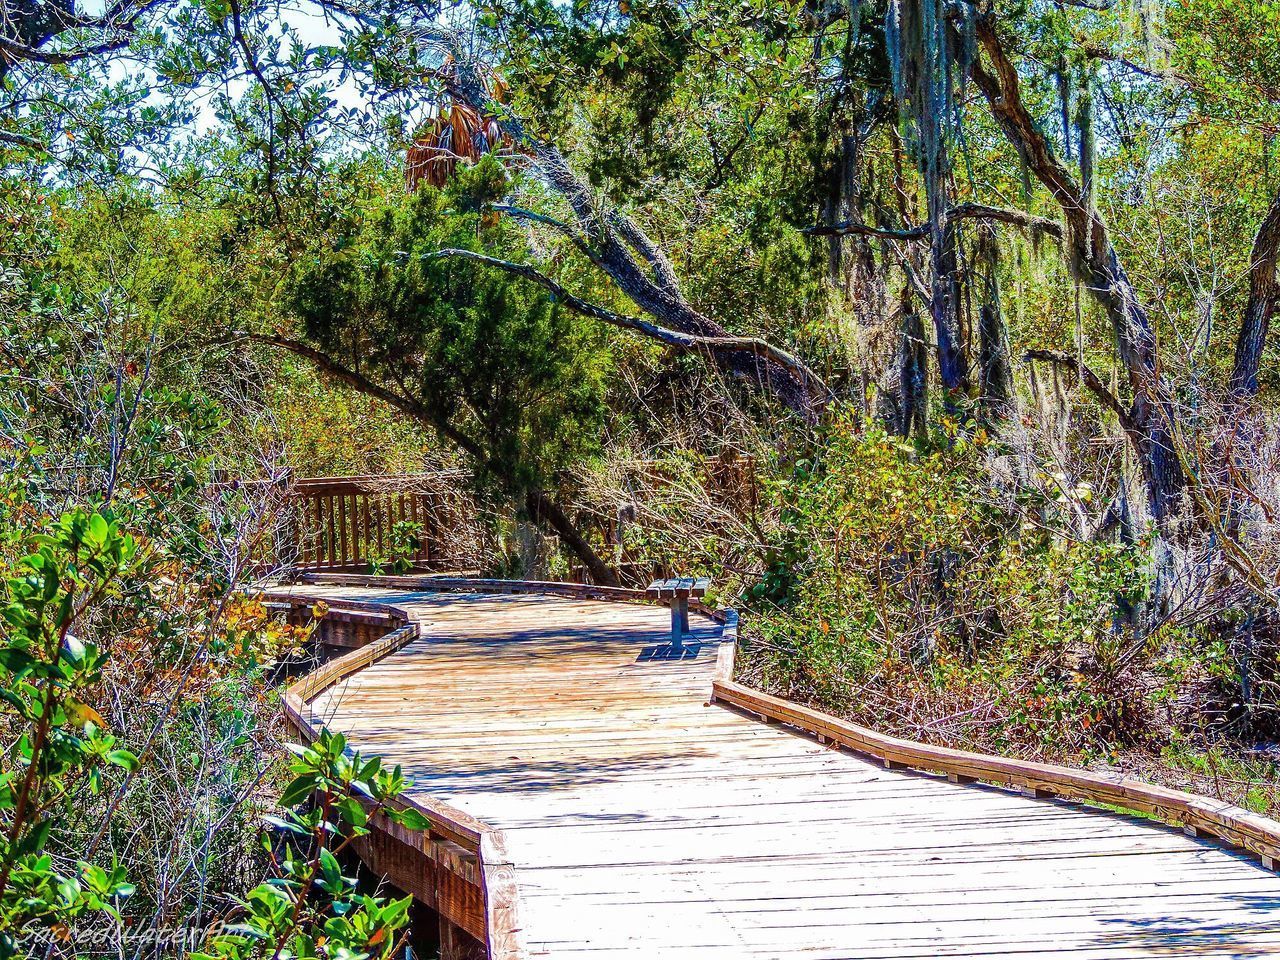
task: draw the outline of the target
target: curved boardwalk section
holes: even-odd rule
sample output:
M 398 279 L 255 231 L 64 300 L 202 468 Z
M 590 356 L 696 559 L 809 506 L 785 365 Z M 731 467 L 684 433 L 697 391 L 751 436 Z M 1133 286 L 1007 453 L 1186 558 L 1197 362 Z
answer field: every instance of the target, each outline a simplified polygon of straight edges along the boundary
M 653 655 L 668 636 L 669 614 L 661 607 L 533 595 L 424 594 L 330 586 L 305 588 L 306 594 L 395 604 L 419 623 L 419 638 L 321 694 L 311 705 L 314 721 L 348 733 L 357 748 L 402 764 L 419 794 L 451 805 L 502 831 L 517 890 L 518 955 L 566 958 L 869 958 L 1035 956 L 1092 958 L 1280 956 L 1280 878 L 1244 855 L 1146 820 L 917 773 L 892 770 L 708 701 L 721 629 L 709 619 L 694 615 L 692 653 L 676 661 Z

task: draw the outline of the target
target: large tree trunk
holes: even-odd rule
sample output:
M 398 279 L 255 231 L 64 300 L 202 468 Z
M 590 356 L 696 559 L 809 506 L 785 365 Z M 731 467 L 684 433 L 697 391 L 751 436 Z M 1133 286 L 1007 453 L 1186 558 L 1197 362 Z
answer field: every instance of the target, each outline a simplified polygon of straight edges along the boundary
M 1239 461 L 1241 452 L 1251 448 L 1254 438 L 1247 412 L 1258 390 L 1258 377 L 1270 324 L 1280 306 L 1280 195 L 1276 195 L 1255 237 L 1251 252 L 1249 275 L 1249 296 L 1238 334 L 1222 431 L 1226 458 Z M 1244 617 L 1230 634 L 1229 645 L 1236 664 L 1243 724 L 1252 732 L 1266 735 L 1256 727 L 1259 718 L 1257 686 L 1254 681 L 1263 658 L 1256 656 L 1260 638 L 1274 640 L 1280 632 L 1280 615 L 1274 603 L 1255 603 L 1248 606 Z M 1224 544 L 1235 543 L 1247 557 L 1250 549 L 1240 542 L 1249 506 L 1238 490 L 1230 490 L 1226 516 Z
M 1013 412 L 1014 396 L 1013 377 L 1009 354 L 1008 332 L 998 298 L 993 298 L 981 305 L 979 313 L 979 404 L 986 418 L 992 422 L 1007 421 Z
M 1240 488 L 1229 480 L 1232 470 L 1249 469 L 1241 456 L 1253 447 L 1255 427 L 1249 415 L 1251 403 L 1258 390 L 1258 375 L 1270 325 L 1280 303 L 1280 277 L 1277 270 L 1280 257 L 1280 194 L 1273 201 L 1255 237 L 1251 252 L 1249 275 L 1249 295 L 1238 333 L 1227 401 L 1224 407 L 1217 445 L 1215 471 L 1227 493 L 1225 538 L 1238 544 L 1249 505 Z
M 561 541 L 583 564 L 589 572 L 594 583 L 601 586 L 618 586 L 619 582 L 615 571 L 600 558 L 552 498 L 544 491 L 534 488 L 526 492 L 526 508 L 532 519 L 551 528 Z
M 960 330 L 959 317 L 960 295 L 957 231 L 949 222 L 948 209 L 950 204 L 949 191 L 940 182 L 929 194 L 930 222 L 930 257 L 932 269 L 930 310 L 935 334 L 939 379 L 944 391 L 944 404 L 949 413 L 961 411 L 969 391 L 969 366 Z
M 1029 169 L 1048 190 L 1061 207 L 1067 228 L 1065 241 L 1073 269 L 1105 311 L 1113 330 L 1119 357 L 1126 372 L 1132 399 L 1128 417 L 1138 436 L 1139 459 L 1151 515 L 1161 528 L 1179 511 L 1185 478 L 1172 433 L 1178 418 L 1169 389 L 1161 376 L 1155 331 L 1111 241 L 1108 228 L 1082 186 L 1078 184 L 1056 155 L 1022 100 L 1019 74 L 1003 48 L 990 15 L 977 18 L 977 36 L 993 72 L 976 63 L 971 75 L 990 106 L 996 121 Z
M 992 223 L 985 223 L 979 227 L 978 240 L 974 258 L 982 271 L 971 285 L 980 298 L 978 329 L 978 404 L 987 422 L 1002 423 L 1013 415 L 1016 401 L 1007 325 L 1002 309 L 999 276 L 999 239 L 996 226 Z
M 1249 276 L 1250 292 L 1238 337 L 1230 383 L 1230 396 L 1236 405 L 1252 398 L 1258 391 L 1258 374 L 1270 324 L 1280 306 L 1280 276 L 1277 269 L 1280 256 L 1280 195 L 1276 195 L 1255 238 L 1251 253 Z

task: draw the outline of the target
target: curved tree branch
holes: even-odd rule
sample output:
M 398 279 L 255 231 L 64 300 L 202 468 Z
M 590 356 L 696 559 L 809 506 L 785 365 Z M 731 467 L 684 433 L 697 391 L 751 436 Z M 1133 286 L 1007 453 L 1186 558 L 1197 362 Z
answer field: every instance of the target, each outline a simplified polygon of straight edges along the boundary
M 802 229 L 804 234 L 810 236 L 863 236 L 887 240 L 912 241 L 926 239 L 929 234 L 929 226 L 920 226 L 898 229 L 877 227 L 857 221 L 844 221 L 836 224 L 822 224 Z
M 366 395 L 374 397 L 438 429 L 446 438 L 483 463 L 489 462 L 482 448 L 463 433 L 446 424 L 442 424 L 424 406 L 410 398 L 376 382 L 358 371 L 354 370 L 308 343 L 276 333 L 268 334 L 239 332 L 237 338 L 282 349 L 307 360 L 332 379 L 339 381 Z
M 83 47 L 55 50 L 46 50 L 0 36 L 0 60 L 34 62 L 49 65 L 57 65 L 68 64 L 100 54 L 117 51 L 128 46 L 133 39 L 129 34 Z
M 16 21 L 6 17 L 4 26 L 11 29 L 16 22 L 16 30 L 0 36 L 0 75 L 6 65 L 19 62 L 31 62 L 52 65 L 68 64 L 97 55 L 124 49 L 131 44 L 136 23 L 145 14 L 169 0 L 116 0 L 100 16 L 88 17 L 77 15 L 72 8 L 65 9 L 55 4 L 44 4 L 41 11 L 49 17 L 41 31 L 32 35 L 24 34 L 22 14 L 17 14 Z M 72 31 L 83 33 L 78 42 L 53 49 L 45 49 L 45 44 L 62 37 Z
M 768 342 L 757 338 L 722 336 L 701 336 L 671 329 L 642 319 L 613 312 L 574 295 L 557 282 L 529 265 L 514 262 L 459 248 L 446 248 L 427 255 L 434 258 L 461 258 L 488 265 L 539 284 L 551 292 L 563 304 L 578 313 L 622 329 L 628 330 L 686 352 L 713 356 L 729 353 L 748 354 L 769 360 L 785 368 L 802 384 L 813 387 L 824 397 L 830 397 L 829 390 L 819 376 L 795 356 Z
M 987 222 L 996 221 L 1052 236 L 1060 240 L 1063 236 L 1063 227 L 1061 223 L 1050 218 L 1042 217 L 1012 208 L 997 207 L 978 203 L 962 203 L 952 208 L 947 217 L 952 221 L 974 219 Z
M 25 135 L 7 132 L 0 130 L 0 144 L 7 144 L 24 147 L 35 150 L 47 150 L 47 146 L 42 142 L 34 138 Z
M 503 203 L 491 205 L 493 210 L 515 218 L 548 226 L 560 233 L 570 240 L 578 250 L 594 264 L 600 266 L 600 254 L 592 247 L 577 226 L 525 208 Z
M 1277 271 L 1280 258 L 1280 193 L 1273 201 L 1255 237 L 1251 252 L 1249 274 L 1250 293 L 1238 335 L 1232 372 L 1229 383 L 1231 399 L 1238 404 L 1257 394 L 1259 368 L 1270 324 L 1280 306 L 1280 276 Z
M 1140 434 L 1138 450 L 1152 516 L 1161 527 L 1178 511 L 1187 479 L 1176 449 L 1177 413 L 1161 370 L 1155 329 L 1115 247 L 1107 224 L 1092 202 L 1089 192 L 1076 180 L 1056 154 L 1022 97 L 1021 77 L 997 33 L 993 14 L 987 13 L 976 18 L 974 30 L 987 63 L 974 62 L 970 75 L 986 100 L 1000 129 L 1036 178 L 1046 187 L 1062 210 L 1066 228 L 1063 235 L 1073 272 L 1105 311 L 1114 333 L 1118 355 L 1127 375 L 1132 396 L 1128 420 Z
M 1141 436 L 1141 432 L 1122 402 L 1111 392 L 1092 369 L 1071 355 L 1061 351 L 1035 349 L 1024 352 L 1024 361 L 1039 361 L 1048 362 L 1069 370 L 1074 373 L 1083 385 L 1109 410 L 1115 415 L 1126 434 L 1132 441 Z
M 951 208 L 947 215 L 948 223 L 966 220 L 998 221 L 1022 228 L 1044 233 L 1059 239 L 1063 238 L 1063 226 L 1058 221 L 1033 215 L 1019 210 L 976 203 L 962 203 Z M 803 233 L 813 236 L 834 236 L 857 235 L 893 240 L 921 240 L 929 238 L 930 229 L 927 225 L 898 229 L 878 228 L 854 221 L 847 221 L 831 225 L 822 225 L 806 228 Z
M 436 26 L 421 26 L 413 34 L 420 43 L 436 46 L 451 57 L 451 64 L 436 73 L 451 98 L 493 117 L 503 132 L 530 159 L 540 178 L 567 201 L 592 261 L 644 313 L 658 321 L 650 326 L 687 339 L 688 348 L 706 353 L 709 345 L 729 372 L 759 392 L 772 392 L 789 408 L 813 422 L 832 396 L 807 367 L 780 349 L 746 338 L 731 337 L 721 324 L 688 304 L 669 259 L 636 223 L 621 210 L 599 197 L 572 169 L 564 156 L 554 145 L 529 134 L 520 118 L 487 88 L 474 61 L 457 35 Z

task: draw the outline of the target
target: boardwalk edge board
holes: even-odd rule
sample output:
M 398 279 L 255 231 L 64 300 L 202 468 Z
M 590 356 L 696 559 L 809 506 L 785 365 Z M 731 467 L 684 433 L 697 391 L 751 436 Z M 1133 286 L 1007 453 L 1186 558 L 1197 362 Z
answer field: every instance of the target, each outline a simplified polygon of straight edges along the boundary
M 485 945 L 489 960 L 523 960 L 526 954 L 519 933 L 514 867 L 506 853 L 505 839 L 499 830 L 446 803 L 420 796 L 398 798 L 393 804 L 400 809 L 414 808 L 431 822 L 428 831 L 415 833 L 379 817 L 370 826 L 433 862 L 436 868 L 445 870 L 467 884 L 478 886 L 483 906 L 479 924 L 471 924 L 466 917 L 448 917 Z M 316 738 L 322 725 L 315 721 L 310 705 L 324 691 L 419 639 L 419 628 L 406 611 L 394 605 L 325 599 L 329 616 L 345 617 L 355 614 L 377 613 L 386 615 L 395 628 L 375 642 L 335 658 L 287 687 L 283 700 L 284 716 L 292 729 L 308 743 Z M 263 600 L 290 605 L 311 604 L 317 599 L 286 590 L 264 592 Z M 474 858 L 478 876 L 467 869 L 454 852 Z M 435 905 L 439 913 L 446 913 L 442 905 Z
M 732 679 L 739 626 L 738 612 L 691 602 L 690 606 L 723 626 L 709 702 L 743 711 L 767 722 L 784 724 L 818 739 L 879 760 L 889 767 L 943 774 L 956 783 L 986 782 L 1020 789 L 1026 794 L 1101 803 L 1146 814 L 1195 835 L 1215 838 L 1260 857 L 1267 869 L 1280 868 L 1280 823 L 1223 801 L 1150 784 L 1114 773 L 1089 771 L 969 752 L 897 738 L 741 685 Z M 385 614 L 393 629 L 376 641 L 339 657 L 290 685 L 283 700 L 286 718 L 301 736 L 312 740 L 318 731 L 309 703 L 335 684 L 406 646 L 420 635 L 408 612 L 391 604 L 306 596 L 305 585 L 377 587 L 423 591 L 542 594 L 580 599 L 651 603 L 642 590 L 554 582 L 494 580 L 430 576 L 379 576 L 348 574 L 307 574 L 302 591 L 276 590 L 262 595 L 266 601 L 297 606 L 323 599 L 336 619 L 361 614 Z M 426 845 L 442 843 L 475 857 L 483 906 L 483 939 L 490 960 L 523 960 L 527 955 L 520 933 L 515 873 L 502 832 L 443 802 L 423 798 L 399 800 L 403 806 L 416 808 L 432 822 Z M 440 864 L 441 856 L 409 838 L 397 836 Z
M 981 781 L 1018 788 L 1028 794 L 1098 802 L 1144 813 L 1169 824 L 1219 839 L 1259 856 L 1270 870 L 1280 865 L 1280 823 L 1227 802 L 1159 786 L 1120 775 L 998 757 L 911 741 L 883 734 L 807 707 L 755 690 L 719 676 L 713 682 L 713 701 L 747 711 L 767 721 L 787 724 L 819 738 L 881 761 L 887 766 L 943 774 L 959 783 Z

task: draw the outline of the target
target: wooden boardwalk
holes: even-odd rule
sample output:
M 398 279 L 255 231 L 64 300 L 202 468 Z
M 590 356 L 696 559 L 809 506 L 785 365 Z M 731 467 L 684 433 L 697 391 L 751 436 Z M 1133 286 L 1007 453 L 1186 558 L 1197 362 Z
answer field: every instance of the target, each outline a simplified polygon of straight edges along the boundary
M 413 594 L 383 589 L 307 586 L 306 594 L 394 603 L 420 623 L 421 637 L 323 693 L 312 702 L 313 721 L 348 733 L 355 747 L 402 765 L 418 794 L 446 802 L 503 831 L 515 879 L 520 953 L 530 957 L 725 960 L 732 958 L 1068 957 L 1073 958 L 1280 957 L 1280 878 L 1243 854 L 1138 818 L 919 773 L 897 771 L 708 701 L 721 628 L 695 613 L 692 654 L 676 662 L 653 656 L 669 633 L 669 614 L 661 607 L 535 595 Z

